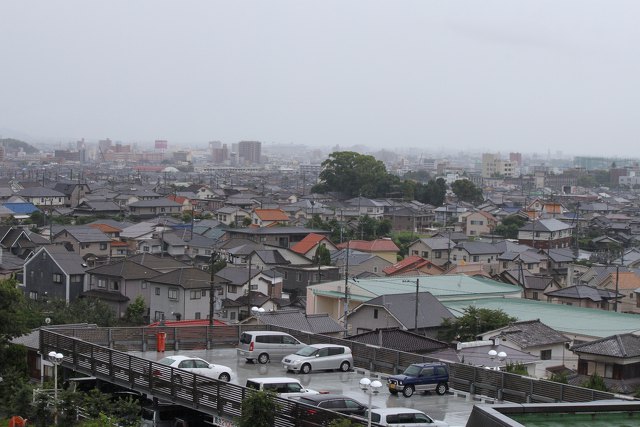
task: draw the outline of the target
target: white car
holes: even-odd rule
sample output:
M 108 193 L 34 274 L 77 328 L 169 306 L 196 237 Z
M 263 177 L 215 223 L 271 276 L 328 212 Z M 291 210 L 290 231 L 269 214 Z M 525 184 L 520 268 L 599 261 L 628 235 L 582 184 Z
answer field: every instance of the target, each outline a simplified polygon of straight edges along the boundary
M 294 354 L 287 355 L 282 360 L 283 367 L 288 371 L 295 371 L 306 374 L 312 370 L 333 370 L 338 369 L 344 372 L 349 371 L 353 365 L 353 359 L 350 347 L 331 344 L 314 344 L 304 347 Z
M 434 420 L 423 412 L 415 409 L 402 407 L 392 407 L 390 408 L 381 408 L 371 409 L 371 421 L 382 426 L 397 427 L 449 427 L 447 422 Z M 366 413 L 365 418 L 368 416 Z
M 228 382 L 232 379 L 233 371 L 229 367 L 222 365 L 212 364 L 203 359 L 196 357 L 175 355 L 162 358 L 156 363 L 173 368 L 179 368 L 180 370 L 173 370 L 171 374 L 171 381 L 179 384 L 183 383 L 185 375 L 179 371 L 182 370 L 222 381 Z M 166 377 L 160 369 L 155 369 L 153 375 L 159 377 Z

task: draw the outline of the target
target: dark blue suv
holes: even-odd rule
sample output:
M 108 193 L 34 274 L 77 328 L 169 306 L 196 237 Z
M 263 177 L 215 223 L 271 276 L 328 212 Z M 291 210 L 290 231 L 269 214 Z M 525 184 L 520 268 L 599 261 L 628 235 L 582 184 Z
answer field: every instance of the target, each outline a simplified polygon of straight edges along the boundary
M 429 362 L 427 363 L 419 363 L 410 365 L 402 374 L 390 376 L 387 381 L 389 390 L 391 394 L 396 394 L 400 391 L 406 397 L 411 397 L 415 391 L 431 391 L 435 390 L 437 394 L 442 395 L 448 392 L 449 372 L 447 364 L 436 362 Z

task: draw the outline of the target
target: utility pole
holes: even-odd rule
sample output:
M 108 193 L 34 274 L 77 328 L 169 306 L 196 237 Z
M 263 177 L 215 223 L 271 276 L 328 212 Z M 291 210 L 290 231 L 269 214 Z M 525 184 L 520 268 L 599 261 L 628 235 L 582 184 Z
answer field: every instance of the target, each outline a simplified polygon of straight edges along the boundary
M 349 298 L 348 287 L 349 253 L 349 245 L 350 241 L 347 241 L 346 254 L 345 274 L 344 295 L 344 337 L 348 336 L 348 308 Z
M 417 333 L 418 325 L 419 302 L 419 278 L 416 278 L 415 281 L 416 286 L 415 301 L 415 308 L 414 327 L 414 333 Z M 408 283 L 410 283 L 414 281 L 412 280 L 403 280 L 403 282 Z
M 210 283 L 209 306 L 209 326 L 214 326 L 214 308 L 215 304 L 214 273 L 214 269 L 215 261 L 217 257 L 217 253 L 213 249 L 212 251 L 210 263 Z
M 251 272 L 252 266 L 251 262 L 252 260 L 251 255 L 253 254 L 249 254 L 248 257 L 248 294 L 247 292 L 248 310 L 247 316 L 248 318 L 251 312 L 251 278 L 252 280 Z

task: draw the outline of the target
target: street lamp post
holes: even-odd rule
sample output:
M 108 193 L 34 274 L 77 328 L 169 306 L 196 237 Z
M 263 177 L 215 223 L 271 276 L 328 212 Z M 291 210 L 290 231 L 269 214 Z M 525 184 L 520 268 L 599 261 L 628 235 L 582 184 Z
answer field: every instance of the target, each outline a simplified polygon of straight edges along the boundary
M 251 312 L 258 322 L 259 324 L 260 319 L 260 315 L 264 313 L 265 311 L 266 310 L 262 307 L 253 306 L 251 309 Z
M 371 381 L 370 379 L 366 378 L 362 378 L 359 382 L 360 387 L 364 392 L 368 394 L 368 415 L 367 426 L 370 427 L 372 422 L 371 418 L 372 400 L 372 396 L 379 393 L 379 392 L 382 387 L 382 383 L 378 380 Z
M 50 351 L 48 354 L 48 360 L 53 364 L 54 368 L 54 419 L 57 426 L 57 421 L 58 409 L 57 405 L 58 401 L 58 389 L 57 385 L 58 383 L 57 368 L 62 362 L 64 358 L 63 353 L 58 353 L 54 351 Z
M 507 357 L 507 353 L 503 351 L 497 352 L 497 351 L 493 349 L 488 352 L 488 354 L 493 362 L 497 356 L 499 362 L 503 362 Z M 500 366 L 494 366 L 489 368 L 490 369 L 498 371 L 500 370 Z

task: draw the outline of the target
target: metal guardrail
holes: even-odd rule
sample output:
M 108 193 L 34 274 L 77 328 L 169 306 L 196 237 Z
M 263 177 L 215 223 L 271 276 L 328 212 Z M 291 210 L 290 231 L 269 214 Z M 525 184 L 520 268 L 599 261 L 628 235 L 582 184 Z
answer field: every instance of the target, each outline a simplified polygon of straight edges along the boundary
M 128 354 L 110 347 L 122 346 L 110 341 L 107 346 L 94 343 L 76 336 L 71 336 L 43 328 L 40 332 L 40 350 L 45 354 L 52 350 L 65 354 L 62 367 L 146 394 L 161 401 L 175 403 L 211 415 L 232 419 L 241 415 L 241 404 L 252 390 L 233 384 L 216 380 Z M 328 425 L 333 419 L 349 419 L 356 425 L 366 425 L 362 418 L 352 417 L 314 407 L 313 413 L 308 413 L 309 407 L 292 400 L 276 398 L 277 409 L 275 427 L 294 427 L 303 425 L 311 427 Z M 93 330 L 93 338 L 103 339 L 116 336 L 118 330 Z M 179 383 L 171 380 L 178 372 L 183 380 Z
M 57 334 L 47 331 L 40 336 L 48 339 L 41 341 L 41 350 L 45 354 L 52 349 L 67 354 L 77 354 L 72 367 L 92 375 L 103 370 L 108 380 L 120 381 L 122 386 L 139 385 L 147 388 L 154 385 L 148 377 L 140 376 L 139 372 L 152 368 L 149 361 L 132 357 L 124 353 L 110 351 L 114 349 L 125 351 L 146 351 L 155 349 L 157 332 L 166 332 L 166 350 L 210 349 L 218 345 L 236 345 L 242 332 L 246 330 L 279 330 L 289 333 L 305 343 L 332 343 L 349 346 L 352 350 L 355 367 L 384 374 L 395 374 L 401 372 L 410 364 L 438 360 L 431 357 L 358 343 L 340 338 L 263 325 L 233 325 L 224 326 L 117 328 L 109 328 L 56 330 Z M 448 363 L 450 370 L 450 387 L 459 391 L 515 403 L 540 403 L 585 402 L 615 398 L 614 394 L 580 387 L 457 363 Z M 201 396 L 194 396 L 193 404 L 196 408 L 202 406 L 228 411 L 223 405 L 219 406 L 218 391 L 194 386 L 194 391 L 206 393 Z M 185 386 L 159 389 L 157 398 L 192 404 L 185 396 L 191 393 Z M 238 404 L 244 396 L 244 388 L 224 390 L 235 397 L 226 402 L 222 396 L 220 402 Z M 110 372 L 110 363 L 116 363 L 119 369 L 124 369 L 125 375 Z M 60 348 L 57 341 L 51 341 L 51 334 L 71 348 Z M 283 401 L 283 408 L 285 412 L 290 410 L 291 401 Z M 239 414 L 238 408 L 229 408 L 228 413 L 235 416 Z M 132 373 L 127 369 L 135 369 L 137 373 Z

